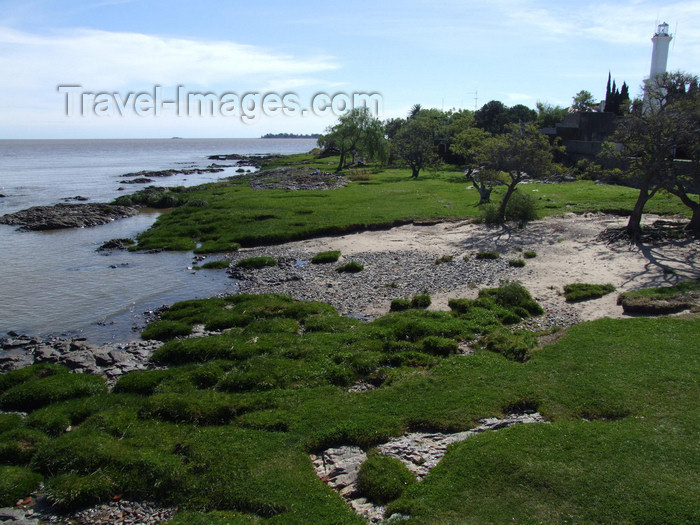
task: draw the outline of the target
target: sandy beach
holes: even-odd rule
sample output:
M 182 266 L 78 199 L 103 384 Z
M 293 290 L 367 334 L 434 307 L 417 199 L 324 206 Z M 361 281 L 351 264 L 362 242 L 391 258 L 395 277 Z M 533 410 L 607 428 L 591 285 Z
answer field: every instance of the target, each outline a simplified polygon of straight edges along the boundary
M 698 257 L 700 243 L 693 240 L 668 241 L 652 244 L 632 245 L 626 242 L 608 243 L 598 237 L 607 228 L 625 226 L 626 218 L 602 214 L 568 215 L 533 222 L 521 229 L 514 227 L 491 227 L 466 221 L 396 227 L 386 231 L 372 231 L 342 236 L 324 237 L 274 246 L 242 250 L 230 256 L 234 262 L 247 257 L 265 255 L 276 257 L 280 262 L 278 267 L 246 272 L 243 290 L 253 293 L 271 292 L 291 294 L 294 298 L 328 302 L 344 313 L 360 314 L 373 317 L 387 313 L 392 298 L 405 297 L 426 291 L 433 297 L 430 309 L 447 310 L 447 299 L 455 297 L 475 298 L 480 288 L 498 285 L 503 280 L 519 280 L 543 306 L 549 314 L 559 318 L 563 325 L 604 317 L 625 318 L 622 308 L 616 304 L 617 293 L 653 286 L 672 285 L 681 280 L 700 276 Z M 563 299 L 563 286 L 576 282 L 615 285 L 617 292 L 596 300 L 570 304 Z M 333 270 L 337 265 L 303 265 L 317 252 L 340 249 L 343 261 L 355 260 L 365 265 L 365 270 L 357 274 L 339 274 Z M 508 260 L 521 258 L 524 251 L 536 251 L 537 257 L 527 260 L 524 268 L 509 267 Z M 481 251 L 498 251 L 502 258 L 494 261 L 477 261 L 474 256 Z M 436 265 L 435 260 L 444 256 L 453 256 L 453 262 Z M 650 224 L 661 218 L 647 215 L 645 223 Z

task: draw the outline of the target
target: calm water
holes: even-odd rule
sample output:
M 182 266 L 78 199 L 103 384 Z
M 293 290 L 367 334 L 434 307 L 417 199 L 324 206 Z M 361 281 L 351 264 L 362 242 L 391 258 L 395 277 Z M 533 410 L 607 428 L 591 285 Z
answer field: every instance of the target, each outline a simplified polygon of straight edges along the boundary
M 143 254 L 118 252 L 103 256 L 94 250 L 107 240 L 120 237 L 132 237 L 151 226 L 158 213 L 149 212 L 94 228 L 48 232 L 17 232 L 14 227 L 0 225 L 0 335 L 10 330 L 35 335 L 59 334 L 84 335 L 95 342 L 138 338 L 138 332 L 132 329 L 143 324 L 143 312 L 175 301 L 235 291 L 235 283 L 221 271 L 192 271 L 192 253 Z M 0 141 L 0 195 L 0 215 L 38 205 L 53 204 L 78 195 L 86 197 L 92 202 L 108 201 L 120 195 L 139 189 L 140 185 L 122 185 L 119 176 L 129 172 L 175 168 L 205 167 L 211 163 L 207 155 L 237 153 L 241 154 L 294 153 L 308 151 L 316 145 L 313 139 L 170 139 L 166 140 L 82 140 Z M 171 186 L 200 184 L 236 174 L 235 167 L 220 173 L 156 178 L 154 184 Z

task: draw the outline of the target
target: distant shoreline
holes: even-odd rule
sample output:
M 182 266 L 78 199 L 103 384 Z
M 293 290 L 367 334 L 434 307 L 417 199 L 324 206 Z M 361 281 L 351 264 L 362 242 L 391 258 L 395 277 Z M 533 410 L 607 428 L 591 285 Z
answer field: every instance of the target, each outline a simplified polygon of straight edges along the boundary
M 268 133 L 260 137 L 263 139 L 317 139 L 321 137 L 321 134 L 308 134 L 282 133 L 278 133 L 274 134 L 272 133 Z

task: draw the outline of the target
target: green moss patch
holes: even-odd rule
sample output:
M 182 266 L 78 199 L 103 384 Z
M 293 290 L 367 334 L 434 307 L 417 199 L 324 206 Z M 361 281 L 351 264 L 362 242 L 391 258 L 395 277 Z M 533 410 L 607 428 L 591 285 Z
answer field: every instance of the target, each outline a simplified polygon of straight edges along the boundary
M 5 410 L 31 411 L 49 404 L 68 399 L 95 395 L 106 392 L 106 386 L 102 377 L 86 374 L 60 374 L 27 381 L 5 391 L 0 397 L 0 407 Z
M 379 455 L 375 455 L 370 457 L 361 465 L 358 477 L 358 489 L 362 495 L 377 504 L 384 505 L 398 498 L 408 486 L 416 482 L 416 478 L 398 458 Z
M 356 261 L 352 261 L 347 263 L 336 268 L 336 271 L 340 273 L 356 273 L 360 272 L 364 270 L 364 266 Z
M 5 507 L 13 507 L 18 500 L 28 497 L 37 487 L 42 480 L 43 476 L 26 468 L 20 467 L 0 465 L 0 506 Z
M 606 284 L 602 285 L 598 284 L 578 283 L 575 283 L 564 286 L 564 294 L 567 302 L 576 302 L 599 298 L 615 291 L 615 287 L 611 284 Z
M 337 262 L 341 255 L 340 251 L 335 250 L 333 251 L 329 251 L 321 252 L 312 257 L 311 262 L 313 264 L 326 264 L 328 263 Z

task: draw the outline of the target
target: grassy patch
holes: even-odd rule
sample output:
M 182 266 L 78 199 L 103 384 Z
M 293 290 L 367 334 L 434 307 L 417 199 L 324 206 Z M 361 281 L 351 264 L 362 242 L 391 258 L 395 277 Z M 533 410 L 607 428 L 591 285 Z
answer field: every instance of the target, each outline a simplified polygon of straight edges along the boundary
M 492 251 L 488 251 L 490 252 L 478 252 L 475 257 L 480 260 L 493 260 L 501 258 L 500 253 Z
M 524 252 L 523 253 L 523 257 L 526 259 L 530 259 L 535 258 L 537 257 L 537 253 L 534 251 L 526 251 Z
M 509 266 L 513 267 L 520 268 L 524 267 L 526 264 L 525 260 L 519 259 L 513 259 L 508 261 Z
M 13 507 L 18 500 L 23 499 L 31 494 L 42 480 L 43 476 L 26 468 L 10 466 L 0 465 L 0 506 L 5 507 Z
M 392 501 L 399 497 L 408 486 L 416 482 L 416 478 L 401 461 L 395 458 L 381 455 L 372 455 L 361 465 L 358 477 L 358 487 L 361 494 L 376 504 L 383 505 Z
M 691 279 L 672 286 L 649 288 L 623 293 L 618 296 L 617 304 L 623 306 L 623 310 L 627 313 L 640 314 L 650 314 L 655 315 L 673 313 L 693 307 L 700 297 L 700 279 Z
M 340 273 L 358 273 L 364 270 L 364 266 L 356 261 L 351 261 L 347 263 L 336 268 L 336 271 Z
M 340 258 L 342 252 L 335 250 L 331 251 L 327 251 L 321 252 L 312 257 L 311 262 L 313 264 L 325 264 L 335 262 Z
M 490 431 L 450 446 L 444 459 L 421 483 L 402 484 L 403 492 L 389 504 L 389 510 L 408 513 L 414 523 L 517 522 L 696 522 L 698 517 L 695 459 L 698 453 L 697 382 L 700 367 L 693 342 L 700 340 L 700 327 L 694 318 L 604 320 L 573 326 L 553 346 L 525 350 L 526 359 L 516 360 L 520 333 L 511 334 L 502 327 L 512 317 L 529 316 L 539 308 L 522 286 L 512 283 L 482 292 L 477 300 L 451 299 L 451 313 L 408 309 L 363 324 L 340 317 L 328 304 L 298 302 L 281 295 L 243 295 L 179 303 L 162 315 L 183 324 L 227 324 L 231 330 L 215 336 L 168 341 L 153 357 L 168 369 L 126 373 L 112 393 L 53 402 L 29 414 L 25 426 L 48 433 L 31 445 L 30 470 L 19 469 L 34 485 L 19 491 L 26 495 L 43 475 L 57 502 L 92 502 L 120 492 L 131 498 L 153 498 L 181 509 L 180 523 L 363 523 L 342 499 L 315 476 L 307 453 L 342 444 L 370 447 L 412 429 L 449 432 L 473 428 L 480 419 L 520 410 L 539 410 L 551 423 Z M 372 477 L 381 499 L 397 478 L 385 465 Z M 485 333 L 484 348 L 469 356 L 453 354 L 459 343 Z M 73 373 L 37 378 L 33 372 L 6 391 L 53 378 L 69 378 Z M 352 394 L 347 387 L 360 380 L 380 386 L 375 390 Z M 7 419 L 8 443 L 20 436 L 16 419 Z M 6 467 L 1 467 L 0 487 L 5 491 Z
M 454 258 L 454 256 L 450 255 L 445 255 L 436 259 L 435 263 L 436 265 L 448 263 L 453 262 Z
M 215 261 L 211 261 L 207 262 L 200 266 L 194 266 L 193 269 L 226 269 L 230 267 L 230 262 L 226 260 L 219 260 Z
M 611 284 L 606 284 L 602 285 L 598 284 L 580 283 L 573 283 L 564 286 L 564 294 L 567 302 L 576 302 L 599 298 L 615 291 L 615 287 Z
M 60 374 L 27 381 L 5 391 L 0 397 L 0 407 L 5 410 L 31 411 L 56 402 L 68 399 L 97 395 L 106 391 L 104 379 L 98 376 L 86 374 Z

